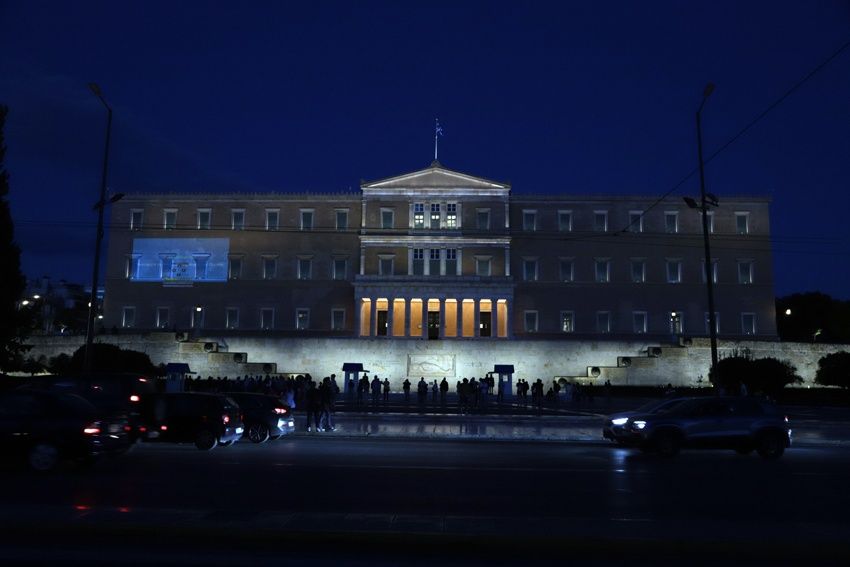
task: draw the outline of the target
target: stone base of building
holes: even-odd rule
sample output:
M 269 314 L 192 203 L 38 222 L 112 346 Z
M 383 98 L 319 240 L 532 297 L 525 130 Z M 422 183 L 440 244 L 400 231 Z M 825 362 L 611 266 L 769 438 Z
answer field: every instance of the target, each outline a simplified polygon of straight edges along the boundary
M 185 361 L 197 376 L 230 377 L 281 373 L 310 374 L 316 379 L 332 374 L 342 377 L 342 363 L 361 363 L 371 376 L 389 377 L 393 391 L 398 391 L 406 377 L 415 383 L 421 376 L 429 381 L 446 377 L 450 383 L 463 378 L 482 377 L 497 365 L 513 365 L 515 372 L 513 379 L 542 380 L 547 384 L 556 378 L 582 383 L 622 385 L 655 385 L 694 386 L 707 385 L 710 351 L 708 339 L 691 339 L 678 346 L 651 341 L 553 340 L 470 341 L 338 338 L 307 338 L 207 337 L 189 340 L 181 333 L 163 332 L 131 335 L 103 335 L 96 340 L 147 353 L 154 364 Z M 848 348 L 842 345 L 747 341 L 719 341 L 720 357 L 748 351 L 755 357 L 773 357 L 791 362 L 804 379 L 803 386 L 812 386 L 820 357 Z M 62 353 L 71 355 L 84 341 L 83 337 L 33 337 L 28 341 L 32 346 L 29 356 L 45 361 Z

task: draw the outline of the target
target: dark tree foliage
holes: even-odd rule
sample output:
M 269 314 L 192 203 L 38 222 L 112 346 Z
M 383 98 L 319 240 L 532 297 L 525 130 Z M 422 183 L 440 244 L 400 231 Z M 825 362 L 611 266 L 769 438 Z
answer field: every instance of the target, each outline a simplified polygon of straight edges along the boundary
M 28 348 L 23 343 L 28 329 L 30 316 L 29 310 L 19 308 L 25 288 L 25 279 L 20 268 L 20 249 L 14 241 L 14 228 L 8 200 L 9 188 L 9 175 L 5 168 L 4 162 L 6 150 L 4 132 L 8 107 L 0 104 L 0 370 L 11 370 L 19 368 L 23 362 L 23 354 Z
M 846 389 L 850 387 L 850 352 L 838 352 L 824 356 L 819 360 L 816 375 L 815 382 L 821 385 L 832 386 L 838 386 Z
M 717 364 L 710 374 L 711 381 L 716 385 L 723 388 L 730 393 L 738 393 L 742 382 L 746 387 L 749 394 L 762 394 L 771 397 L 776 397 L 785 386 L 796 383 L 801 383 L 802 379 L 796 372 L 796 367 L 787 362 L 770 357 L 758 359 L 753 359 L 747 356 L 736 355 L 719 360 Z
M 850 301 L 837 300 L 825 294 L 814 292 L 785 296 L 776 300 L 777 326 L 779 336 L 782 341 L 837 343 L 850 343 Z M 792 310 L 790 315 L 785 314 L 787 309 Z
M 138 351 L 122 349 L 114 345 L 102 343 L 95 343 L 91 346 L 94 350 L 92 354 L 93 372 L 136 372 L 150 376 L 155 376 L 159 374 L 159 370 L 151 361 L 147 354 Z M 64 372 L 73 373 L 78 373 L 83 371 L 84 362 L 85 346 L 80 346 L 68 360 L 57 360 L 58 357 L 53 359 L 54 366 L 65 365 Z

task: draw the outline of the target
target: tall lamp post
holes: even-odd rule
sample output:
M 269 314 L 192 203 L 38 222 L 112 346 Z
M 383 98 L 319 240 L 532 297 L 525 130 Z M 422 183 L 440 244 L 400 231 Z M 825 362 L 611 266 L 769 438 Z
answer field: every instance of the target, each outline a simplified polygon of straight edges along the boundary
M 95 331 L 94 327 L 97 309 L 97 293 L 101 247 L 103 238 L 104 210 L 107 204 L 118 200 L 124 195 L 116 194 L 107 203 L 107 176 L 112 117 L 112 109 L 105 100 L 98 85 L 90 82 L 89 88 L 92 92 L 101 102 L 107 111 L 107 121 L 106 134 L 99 201 L 93 207 L 98 210 L 98 223 L 95 248 L 91 292 L 89 302 L 89 307 L 86 336 L 86 342 L 84 354 L 84 371 L 88 373 L 92 370 L 93 343 Z
M 708 83 L 705 87 L 700 105 L 696 113 L 696 122 L 701 202 L 698 206 L 693 199 L 684 198 L 689 207 L 700 209 L 702 216 L 702 222 L 704 246 L 706 283 L 707 283 L 709 329 L 711 352 L 711 369 L 714 369 L 718 361 L 716 320 L 714 302 L 714 286 L 709 237 L 708 210 L 709 205 L 718 206 L 718 199 L 713 195 L 708 194 L 711 199 L 707 199 L 707 194 L 705 190 L 704 167 L 702 143 L 701 120 L 701 113 L 708 98 L 713 92 L 715 87 L 714 83 Z

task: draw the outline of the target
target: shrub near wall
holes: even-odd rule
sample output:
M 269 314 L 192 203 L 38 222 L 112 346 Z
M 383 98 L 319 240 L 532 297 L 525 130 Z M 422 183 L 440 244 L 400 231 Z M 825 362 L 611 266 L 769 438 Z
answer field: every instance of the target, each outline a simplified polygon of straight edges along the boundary
M 785 386 L 802 382 L 802 378 L 797 374 L 796 367 L 787 362 L 770 357 L 755 359 L 740 355 L 730 357 L 720 360 L 710 374 L 711 382 L 732 394 L 740 392 L 742 383 L 750 394 L 761 394 L 774 398 L 778 396 Z
M 838 386 L 845 389 L 850 388 L 850 352 L 839 352 L 823 356 L 818 363 L 818 368 L 815 379 L 816 384 L 828 386 Z

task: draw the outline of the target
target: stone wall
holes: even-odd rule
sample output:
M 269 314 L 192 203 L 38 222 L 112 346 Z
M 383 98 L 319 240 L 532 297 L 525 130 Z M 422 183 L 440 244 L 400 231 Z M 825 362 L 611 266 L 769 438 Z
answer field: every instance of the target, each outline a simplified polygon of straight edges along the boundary
M 685 347 L 648 341 L 484 340 L 467 341 L 447 340 L 443 341 L 328 338 L 270 338 L 206 337 L 191 343 L 177 342 L 173 333 L 151 333 L 142 335 L 104 335 L 97 340 L 146 353 L 154 363 L 187 362 L 198 375 L 231 376 L 262 373 L 263 363 L 271 363 L 281 373 L 309 373 L 316 378 L 334 373 L 340 376 L 343 362 L 360 362 L 373 374 L 390 378 L 394 390 L 399 390 L 404 377 L 430 379 L 479 377 L 492 370 L 494 364 L 513 364 L 516 370 L 515 378 L 542 379 L 547 383 L 557 376 L 601 384 L 607 379 L 613 384 L 646 385 L 706 385 L 710 356 L 708 339 L 695 339 Z M 819 357 L 850 348 L 846 345 L 744 341 L 719 341 L 719 353 L 721 357 L 748 350 L 755 357 L 770 356 L 791 362 L 805 379 L 804 386 L 812 385 Z M 70 354 L 84 342 L 83 337 L 32 337 L 30 356 L 51 358 L 61 353 Z M 204 353 L 204 342 L 216 344 L 219 353 Z M 243 362 L 235 362 L 233 354 L 246 353 Z

